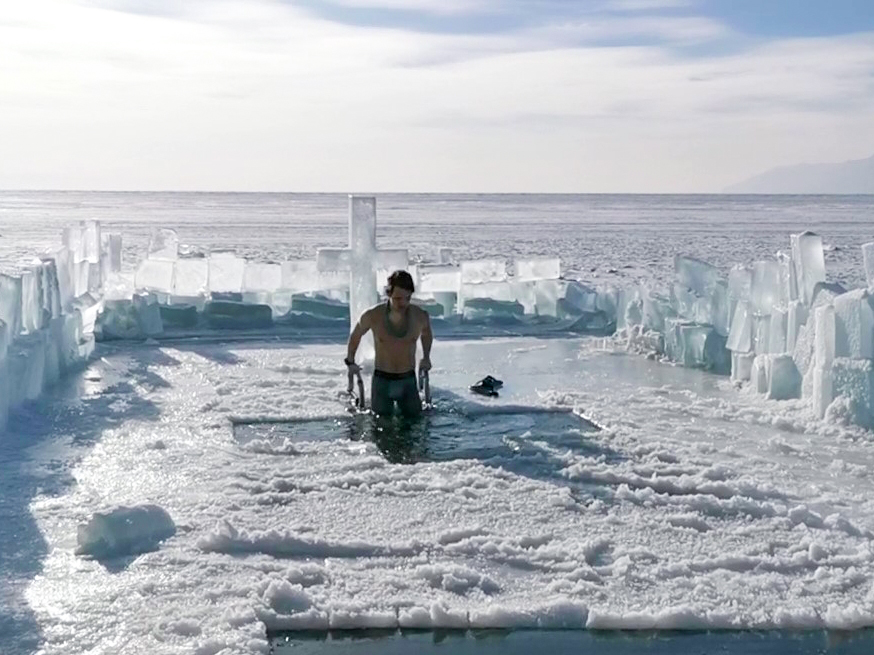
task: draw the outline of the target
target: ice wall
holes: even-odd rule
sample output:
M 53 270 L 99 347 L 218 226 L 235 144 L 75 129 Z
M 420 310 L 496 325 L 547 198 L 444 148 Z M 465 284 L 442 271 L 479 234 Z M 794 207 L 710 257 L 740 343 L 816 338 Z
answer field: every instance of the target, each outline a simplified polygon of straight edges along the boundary
M 41 254 L 12 270 L 0 271 L 0 433 L 4 430 L 10 412 L 17 410 L 25 402 L 34 400 L 59 381 L 61 377 L 88 359 L 94 348 L 94 326 L 102 305 L 105 286 L 114 284 L 121 271 L 121 235 L 102 233 L 99 222 L 89 221 L 63 230 L 60 247 Z
M 743 294 L 743 277 L 735 275 L 726 280 L 716 268 L 696 258 L 678 255 L 674 261 L 675 277 L 669 289 L 663 290 L 640 286 L 627 287 L 619 291 L 616 307 L 616 324 L 629 349 L 652 352 L 687 367 L 700 368 L 721 374 L 729 374 L 731 366 L 731 356 L 726 346 L 730 329 L 730 307 L 738 305 Z
M 738 266 L 731 271 L 728 282 L 730 327 L 726 346 L 731 352 L 731 376 L 737 383 L 744 384 L 774 400 L 801 399 L 816 417 L 835 422 L 852 423 L 874 429 L 874 286 L 872 280 L 874 244 L 862 245 L 868 288 L 846 290 L 838 284 L 827 282 L 822 238 L 810 231 L 790 236 L 790 253 L 778 253 L 775 259 L 755 262 L 751 267 Z
M 874 428 L 874 242 L 861 246 L 868 288 L 849 290 L 827 281 L 821 237 L 810 231 L 790 236 L 789 252 L 777 252 L 774 258 L 733 267 L 726 277 L 707 263 L 688 256 L 675 257 L 675 280 L 667 291 L 636 285 L 619 290 L 615 314 L 618 335 L 630 349 L 652 352 L 679 364 L 729 374 L 738 385 L 745 385 L 773 400 L 800 399 L 817 417 Z
M 379 249 L 370 241 L 347 249 L 320 248 L 314 260 L 290 260 L 274 263 L 247 260 L 230 253 L 220 252 L 197 258 L 171 258 L 164 251 L 158 256 L 150 255 L 138 266 L 129 300 L 134 291 L 156 305 L 166 320 L 173 311 L 168 308 L 193 307 L 199 315 L 211 315 L 215 302 L 240 304 L 237 313 L 242 316 L 260 306 L 269 307 L 274 322 L 283 323 L 302 313 L 315 313 L 330 317 L 347 316 L 353 324 L 363 311 L 384 298 L 384 288 L 390 272 L 402 268 L 411 273 L 417 291 L 414 299 L 437 318 L 457 317 L 470 321 L 497 316 L 533 317 L 562 319 L 597 314 L 604 325 L 615 312 L 615 290 L 610 290 L 604 308 L 598 303 L 598 291 L 581 283 L 561 279 L 559 259 L 516 259 L 509 264 L 504 260 L 462 261 L 457 264 L 430 262 L 411 264 L 407 249 Z M 132 338 L 139 334 L 119 328 L 131 322 L 106 316 L 101 336 L 112 338 Z M 362 212 L 356 203 L 349 221 L 365 213 L 365 230 L 372 212 Z M 116 313 L 125 309 L 114 302 L 109 309 Z M 346 305 L 346 311 L 336 311 L 338 304 Z M 172 318 L 167 327 L 175 327 Z
M 160 313 L 166 329 L 215 328 L 263 328 L 275 323 L 303 324 L 303 317 L 349 320 L 352 329 L 362 312 L 382 299 L 387 277 L 393 270 L 406 269 L 413 276 L 417 291 L 415 299 L 433 317 L 471 322 L 499 320 L 528 322 L 571 321 L 581 330 L 612 330 L 618 293 L 610 288 L 601 298 L 597 289 L 562 278 L 559 258 L 516 259 L 509 263 L 505 258 L 451 263 L 451 252 L 445 248 L 436 249 L 438 261 L 411 264 L 407 248 L 382 249 L 376 243 L 376 198 L 349 196 L 349 247 L 318 249 L 315 260 L 289 260 L 277 263 L 247 260 L 230 253 L 214 253 L 196 258 L 181 257 L 178 238 L 172 230 L 162 229 L 153 234 L 148 255 L 140 264 L 135 274 L 135 289 L 142 297 L 140 304 L 113 303 L 98 327 L 102 338 L 132 338 L 141 336 L 139 308 Z
M 585 333 L 617 333 L 627 348 L 647 351 L 679 364 L 730 376 L 737 385 L 747 385 L 775 400 L 802 398 L 817 415 L 846 418 L 862 425 L 874 424 L 874 404 L 869 391 L 874 385 L 868 372 L 874 367 L 874 302 L 874 242 L 862 246 L 868 290 L 849 291 L 827 281 L 821 236 L 808 232 L 791 235 L 786 253 L 734 267 L 726 274 L 704 261 L 683 254 L 674 258 L 675 278 L 666 290 L 643 285 L 596 287 L 563 277 L 559 258 L 510 259 L 501 257 L 456 263 L 446 249 L 438 248 L 436 261 L 410 263 L 406 249 L 382 250 L 376 243 L 376 198 L 350 196 L 348 248 L 319 249 L 315 261 L 251 262 L 228 253 L 213 253 L 196 261 L 181 257 L 175 232 L 156 232 L 148 258 L 138 268 L 135 287 L 141 295 L 127 314 L 113 306 L 117 316 L 98 325 L 101 334 L 122 338 L 193 326 L 259 328 L 304 317 L 356 323 L 360 312 L 380 300 L 387 275 L 396 267 L 411 272 L 418 292 L 413 299 L 433 317 L 454 324 L 521 324 L 528 332 L 555 328 Z M 831 327 L 828 310 L 817 319 L 817 309 L 830 306 L 834 314 L 835 355 L 817 359 L 815 345 Z M 30 302 L 8 317 L 25 331 L 39 328 L 40 318 Z M 35 299 L 40 282 L 33 276 L 6 283 L 7 292 Z M 78 293 L 90 286 L 83 270 L 76 268 L 58 293 L 71 286 Z

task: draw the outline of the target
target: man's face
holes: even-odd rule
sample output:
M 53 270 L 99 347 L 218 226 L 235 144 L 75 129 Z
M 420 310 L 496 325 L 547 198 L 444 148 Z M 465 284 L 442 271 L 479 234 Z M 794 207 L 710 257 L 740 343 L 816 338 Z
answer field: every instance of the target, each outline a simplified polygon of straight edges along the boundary
M 410 291 L 397 287 L 393 288 L 389 297 L 392 309 L 399 311 L 404 311 L 409 305 L 412 294 Z

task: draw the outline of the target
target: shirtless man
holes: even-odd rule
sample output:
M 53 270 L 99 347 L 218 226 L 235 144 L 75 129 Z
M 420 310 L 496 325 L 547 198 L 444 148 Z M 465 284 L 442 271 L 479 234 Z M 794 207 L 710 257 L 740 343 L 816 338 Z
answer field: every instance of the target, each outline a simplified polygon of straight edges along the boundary
M 360 367 L 355 364 L 354 358 L 362 336 L 369 330 L 373 330 L 375 353 L 375 367 L 371 387 L 371 409 L 379 416 L 391 416 L 394 411 L 394 402 L 397 402 L 404 418 L 417 418 L 422 410 L 418 391 L 415 367 L 417 340 L 421 338 L 423 355 L 419 365 L 420 370 L 428 371 L 431 367 L 430 354 L 433 338 L 428 314 L 421 308 L 411 304 L 411 297 L 415 289 L 412 278 L 408 272 L 399 269 L 390 275 L 386 289 L 388 300 L 385 304 L 376 305 L 363 313 L 349 338 L 345 363 L 353 372 L 360 372 Z

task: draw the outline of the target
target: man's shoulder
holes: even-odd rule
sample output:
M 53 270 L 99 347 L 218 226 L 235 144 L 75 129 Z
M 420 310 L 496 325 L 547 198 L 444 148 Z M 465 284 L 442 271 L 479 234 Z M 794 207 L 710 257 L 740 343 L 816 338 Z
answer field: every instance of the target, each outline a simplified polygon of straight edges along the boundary
M 422 307 L 415 304 L 411 304 L 410 307 L 411 311 L 416 319 L 421 321 L 425 321 L 429 319 L 429 315 L 427 311 Z
M 385 305 L 384 303 L 379 303 L 365 310 L 365 314 L 372 315 L 380 311 L 384 311 Z

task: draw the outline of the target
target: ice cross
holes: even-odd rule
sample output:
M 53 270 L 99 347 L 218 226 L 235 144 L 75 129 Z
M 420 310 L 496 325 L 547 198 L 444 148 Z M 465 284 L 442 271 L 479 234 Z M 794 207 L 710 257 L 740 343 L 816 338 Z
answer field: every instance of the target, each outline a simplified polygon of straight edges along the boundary
M 320 248 L 317 252 L 317 269 L 322 272 L 348 272 L 350 276 L 350 315 L 352 328 L 357 322 L 362 312 L 378 302 L 377 272 L 382 270 L 405 269 L 408 265 L 408 249 L 379 249 L 376 245 L 376 197 L 349 195 L 349 247 L 345 249 Z

